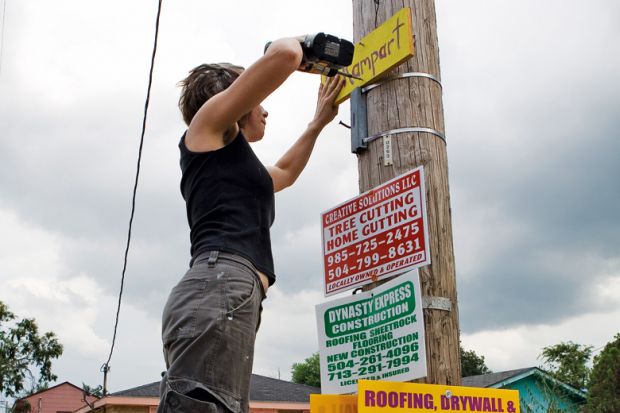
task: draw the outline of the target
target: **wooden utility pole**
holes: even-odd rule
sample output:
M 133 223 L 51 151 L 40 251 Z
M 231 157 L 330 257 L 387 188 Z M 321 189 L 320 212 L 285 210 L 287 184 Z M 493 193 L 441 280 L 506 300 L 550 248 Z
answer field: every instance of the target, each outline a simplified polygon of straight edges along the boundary
M 369 137 L 389 131 L 397 131 L 391 134 L 393 164 L 386 166 L 384 156 L 384 144 L 382 136 L 368 143 L 368 148 L 359 153 L 360 192 L 364 192 L 392 178 L 420 165 L 424 166 L 431 259 L 432 265 L 420 268 L 420 278 L 423 297 L 427 297 L 424 310 L 428 375 L 418 382 L 438 384 L 461 385 L 458 313 L 453 246 L 446 146 L 445 138 L 436 23 L 434 0 L 353 0 L 353 40 L 357 42 L 403 7 L 410 7 L 412 11 L 415 53 L 413 57 L 390 72 L 381 80 L 374 82 L 379 85 L 366 91 Z M 401 130 L 410 128 L 424 128 L 424 132 L 406 132 Z

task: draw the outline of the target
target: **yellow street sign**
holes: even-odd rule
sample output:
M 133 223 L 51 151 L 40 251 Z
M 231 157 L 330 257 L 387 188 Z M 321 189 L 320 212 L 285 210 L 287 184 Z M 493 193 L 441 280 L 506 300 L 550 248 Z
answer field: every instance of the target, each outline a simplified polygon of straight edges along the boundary
M 384 23 L 359 41 L 356 45 L 352 64 L 343 71 L 361 79 L 346 78 L 345 85 L 336 100 L 338 104 L 347 99 L 352 91 L 371 82 L 387 71 L 414 55 L 413 32 L 411 9 L 407 7 L 397 12 Z
M 519 398 L 518 390 L 509 390 L 411 383 L 359 380 L 358 385 L 358 408 L 360 413 L 379 413 L 448 412 L 485 412 L 520 413 Z
M 310 413 L 357 413 L 358 395 L 330 395 L 310 394 Z

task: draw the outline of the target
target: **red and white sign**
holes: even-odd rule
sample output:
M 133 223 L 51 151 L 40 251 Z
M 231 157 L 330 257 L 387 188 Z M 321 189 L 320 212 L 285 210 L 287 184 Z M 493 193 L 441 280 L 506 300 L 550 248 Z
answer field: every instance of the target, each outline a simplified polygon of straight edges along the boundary
M 325 296 L 327 296 L 363 285 L 397 273 L 430 264 L 430 258 L 427 225 L 423 167 L 418 167 L 321 214 L 325 281 Z

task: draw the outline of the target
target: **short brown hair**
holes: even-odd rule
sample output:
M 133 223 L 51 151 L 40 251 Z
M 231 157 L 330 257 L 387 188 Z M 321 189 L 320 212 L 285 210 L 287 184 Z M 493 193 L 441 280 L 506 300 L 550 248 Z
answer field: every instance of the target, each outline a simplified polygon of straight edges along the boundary
M 216 64 L 203 64 L 196 67 L 190 71 L 187 77 L 178 83 L 182 89 L 178 104 L 185 122 L 188 126 L 195 115 L 202 105 L 209 99 L 229 87 L 238 77 L 244 69 L 242 67 L 226 63 L 220 63 Z

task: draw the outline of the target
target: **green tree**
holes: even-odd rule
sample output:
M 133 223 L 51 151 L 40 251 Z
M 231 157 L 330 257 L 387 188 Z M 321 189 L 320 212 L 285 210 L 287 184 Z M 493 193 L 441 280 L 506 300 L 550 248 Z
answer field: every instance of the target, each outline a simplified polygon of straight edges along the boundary
M 58 379 L 52 372 L 52 360 L 57 358 L 63 353 L 63 348 L 53 332 L 47 332 L 42 335 L 39 334 L 38 327 L 34 319 L 27 319 L 17 320 L 16 316 L 12 313 L 4 303 L 0 301 L 0 393 L 8 397 L 19 397 L 26 391 L 34 391 L 46 387 L 49 382 Z M 26 385 L 30 385 L 29 389 L 24 389 Z
M 544 363 L 543 369 L 547 370 L 554 378 L 581 390 L 587 387 L 590 370 L 587 364 L 592 355 L 593 347 L 574 343 L 570 341 L 568 342 L 562 342 L 553 346 L 545 347 L 539 357 Z
M 320 367 L 319 354 L 318 352 L 305 359 L 305 361 L 301 363 L 294 363 L 292 367 L 292 382 L 297 383 L 304 384 L 316 387 L 320 387 L 321 383 L 320 378 Z
M 588 389 L 587 408 L 587 413 L 615 413 L 620 412 L 620 333 L 614 337 L 614 340 L 608 343 L 599 355 L 595 356 Z
M 484 356 L 480 356 L 476 354 L 473 350 L 466 351 L 461 344 L 460 348 L 461 364 L 461 373 L 462 377 L 465 377 L 490 373 L 492 372 L 486 365 Z
M 99 398 L 99 399 L 103 397 L 103 386 L 101 385 L 93 386 L 89 386 L 89 385 L 82 382 L 82 388 L 84 392 L 88 395 L 90 395 Z

